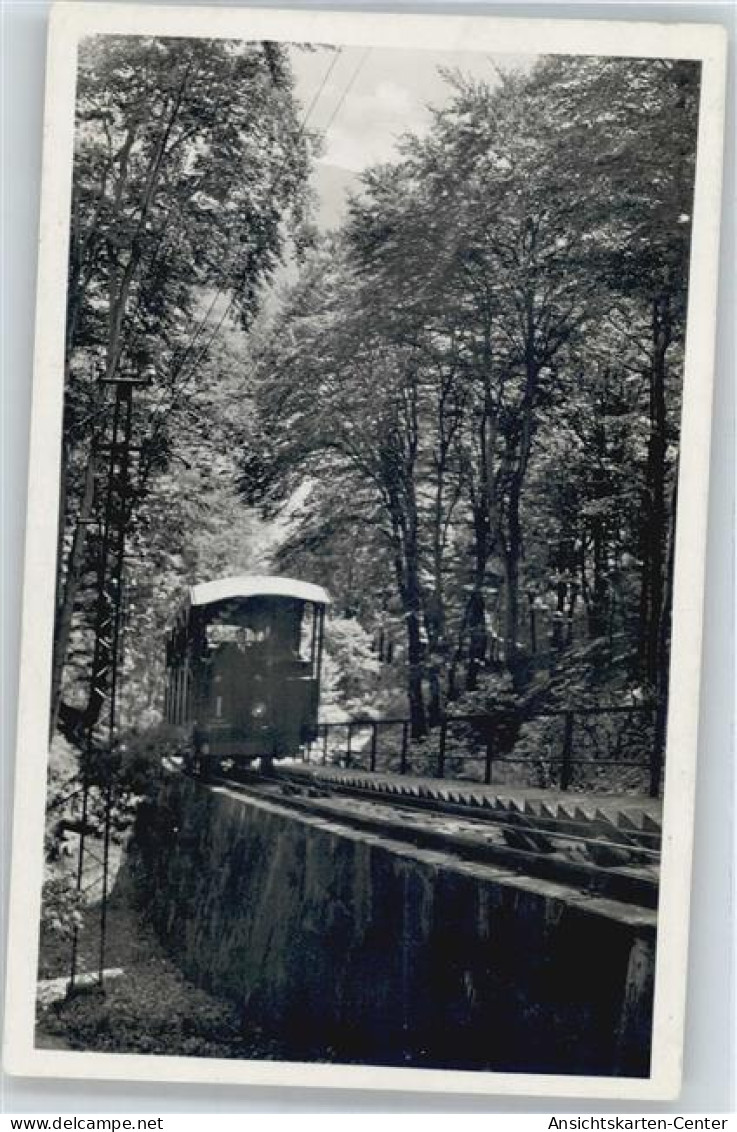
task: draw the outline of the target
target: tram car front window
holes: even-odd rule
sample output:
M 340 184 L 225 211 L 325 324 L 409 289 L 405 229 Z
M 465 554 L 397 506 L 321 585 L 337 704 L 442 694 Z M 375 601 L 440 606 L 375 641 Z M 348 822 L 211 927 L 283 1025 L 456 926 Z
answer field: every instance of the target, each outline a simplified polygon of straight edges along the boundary
M 292 757 L 316 735 L 325 612 L 330 599 L 321 587 L 291 579 L 244 576 L 193 586 L 167 643 L 167 667 L 166 716 L 179 731 L 187 761 L 201 772 L 223 767 L 224 762 L 246 765 L 257 758 L 267 765 L 275 759 Z

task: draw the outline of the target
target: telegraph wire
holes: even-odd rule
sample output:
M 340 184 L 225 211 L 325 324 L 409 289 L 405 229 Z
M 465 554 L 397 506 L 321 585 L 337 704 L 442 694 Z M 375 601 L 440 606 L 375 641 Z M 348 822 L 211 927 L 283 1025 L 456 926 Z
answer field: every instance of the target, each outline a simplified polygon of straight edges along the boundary
M 352 88 L 372 49 L 369 45 L 365 50 L 346 87 L 340 99 L 326 125 L 321 129 L 326 133 L 335 120 L 348 94 Z
M 159 258 L 173 214 L 182 207 L 181 202 L 174 202 L 165 215 L 145 277 L 140 281 L 137 299 L 134 309 L 128 321 L 128 326 L 121 352 L 121 356 L 141 334 L 136 332 L 136 323 L 139 317 L 142 303 L 145 280 L 151 278 Z M 201 323 L 196 329 L 188 342 L 172 376 L 172 383 L 176 380 L 208 321 L 220 294 L 224 288 L 221 286 Z M 302 135 L 309 118 L 323 92 L 343 49 L 340 46 L 334 54 L 317 90 L 305 112 L 297 132 Z M 279 171 L 271 189 L 272 195 L 278 190 L 286 161 Z M 219 273 L 221 280 L 226 268 L 221 268 Z M 199 179 L 198 188 L 204 180 L 204 174 Z M 187 76 L 191 70 L 191 63 L 187 69 Z M 194 195 L 190 193 L 188 200 Z M 156 406 L 155 411 L 161 406 Z
M 202 321 L 187 346 L 173 376 L 174 382 L 181 373 L 185 362 L 205 326 L 208 322 L 213 309 L 225 289 L 226 281 L 224 277 L 227 267 L 222 267 L 220 273 L 220 283 L 214 299 Z M 297 136 L 304 136 L 307 122 L 325 87 L 342 51 L 341 47 L 334 55 L 312 100 L 297 130 Z M 272 196 L 276 194 L 281 184 L 288 162 L 288 157 L 282 163 L 278 170 L 270 191 Z M 218 325 L 222 325 L 223 318 Z
M 338 47 L 324 76 L 319 88 L 313 98 L 304 116 L 300 127 L 300 131 L 304 130 L 306 123 L 320 98 L 334 68 L 343 51 L 343 47 Z
M 304 137 L 308 121 L 322 94 L 336 64 L 342 53 L 342 46 L 334 54 L 318 88 L 304 114 L 297 131 L 297 137 Z M 289 159 L 285 158 L 278 170 L 271 188 L 271 195 L 274 196 L 280 187 Z M 227 268 L 222 268 L 220 273 L 221 281 L 214 300 L 205 317 L 204 324 L 208 322 L 212 310 L 218 299 L 225 289 L 226 280 L 222 278 Z M 188 346 L 174 376 L 174 381 L 178 377 L 182 370 L 184 362 L 199 336 L 199 329 Z M 223 318 L 218 325 L 222 325 Z
M 207 344 L 198 355 L 192 367 L 167 408 L 167 413 L 172 410 L 221 330 L 235 300 L 231 298 L 228 302 Z M 366 62 L 372 49 L 370 46 L 365 49 L 326 125 L 320 128 L 322 133 L 327 133 L 335 120 Z M 171 387 L 182 372 L 187 357 L 195 345 L 204 326 L 208 323 L 211 312 L 225 290 L 226 283 L 224 279 L 220 285 L 204 319 L 187 348 L 171 382 Z M 317 103 L 342 52 L 341 47 L 334 55 L 321 83 L 308 108 L 298 130 L 298 134 L 304 135 L 308 120 Z M 288 163 L 285 159 L 278 173 L 271 191 L 275 194 L 280 185 Z M 160 414 L 159 421 L 155 423 L 151 441 L 158 435 L 163 418 Z M 152 420 L 162 405 L 162 401 L 153 411 Z
M 221 281 L 207 312 L 189 341 L 171 379 L 169 387 L 171 388 L 182 373 L 186 363 L 208 323 L 213 310 L 226 289 L 227 281 L 224 277 L 227 267 L 220 271 Z M 297 131 L 298 136 L 304 137 L 308 122 L 342 53 L 342 46 L 334 53 L 319 86 L 303 116 Z M 231 298 L 217 324 L 215 332 L 209 340 L 205 351 L 198 354 L 195 364 L 180 387 L 179 394 L 189 381 L 212 343 L 219 333 L 234 303 Z M 368 48 L 353 74 L 329 120 L 326 130 L 334 120 L 368 55 L 370 48 Z M 271 196 L 275 195 L 281 185 L 289 161 L 286 157 L 278 170 L 271 189 Z M 164 393 L 162 398 L 152 411 L 152 420 L 164 408 Z M 154 428 L 154 436 L 158 435 L 160 429 L 158 421 Z M 167 411 L 171 410 L 176 402 L 176 397 L 168 406 Z
M 214 297 L 205 314 L 192 334 L 175 366 L 169 384 L 170 389 L 180 376 L 192 352 L 209 322 L 210 317 L 226 287 L 225 273 L 228 268 L 224 267 L 220 271 L 220 282 Z M 324 75 L 304 114 L 297 133 L 304 136 L 308 122 L 324 91 L 343 50 L 340 46 L 333 55 Z M 324 133 L 330 128 L 355 82 L 371 50 L 370 46 L 366 49 L 325 126 L 320 129 Z M 176 210 L 176 205 L 172 205 L 164 219 L 147 273 L 150 277 L 159 258 L 172 215 Z M 130 321 L 122 350 L 130 349 L 135 332 L 135 323 L 139 317 L 142 298 L 143 280 L 139 287 L 138 299 Z M 281 184 L 289 159 L 285 159 L 277 174 L 271 189 L 272 196 L 276 193 Z M 233 304 L 231 300 L 217 324 L 217 333 L 221 328 Z M 164 392 L 162 398 L 152 410 L 152 420 L 164 408 Z M 197 365 L 203 359 L 201 352 L 197 358 Z M 159 430 L 157 425 L 154 430 L 155 435 Z M 211 337 L 208 347 L 213 342 Z

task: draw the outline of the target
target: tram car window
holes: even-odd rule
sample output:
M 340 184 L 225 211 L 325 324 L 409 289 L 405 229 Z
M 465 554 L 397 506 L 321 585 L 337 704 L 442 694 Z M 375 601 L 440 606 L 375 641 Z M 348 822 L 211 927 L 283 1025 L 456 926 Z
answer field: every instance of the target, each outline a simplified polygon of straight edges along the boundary
M 259 758 L 263 764 L 296 755 L 302 746 L 316 737 L 325 616 L 330 599 L 322 587 L 292 579 L 243 575 L 193 586 L 179 611 L 166 643 L 165 717 L 176 730 L 186 762 L 203 773 L 229 762 L 241 767 Z

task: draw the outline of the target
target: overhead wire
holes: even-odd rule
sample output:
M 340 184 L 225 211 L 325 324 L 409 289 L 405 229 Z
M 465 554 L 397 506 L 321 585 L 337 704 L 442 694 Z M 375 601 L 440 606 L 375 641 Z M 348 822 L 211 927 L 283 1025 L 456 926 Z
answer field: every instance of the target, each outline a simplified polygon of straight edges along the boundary
M 344 103 L 347 96 L 354 85 L 372 49 L 369 45 L 364 51 L 363 54 L 348 83 L 344 90 L 342 95 L 327 123 L 322 128 L 324 133 L 331 127 Z
M 307 121 L 311 115 L 321 96 L 336 64 L 342 53 L 342 47 L 338 47 L 335 53 L 319 87 L 303 117 L 300 130 L 304 130 Z
M 164 411 L 165 393 L 160 399 L 158 405 L 154 407 L 150 418 L 154 426 L 148 440 L 151 446 L 159 434 L 165 418 L 176 405 L 218 336 L 235 302 L 233 296 L 225 306 L 207 342 L 194 359 L 187 374 Z M 169 383 L 170 390 L 181 375 L 186 363 L 208 323 L 213 310 L 224 293 L 227 283 L 225 266 L 221 271 L 221 282 L 205 315 L 191 337 Z M 327 122 L 321 129 L 324 133 L 331 127 L 356 81 L 371 51 L 369 46 L 361 56 Z M 298 134 L 304 134 L 309 119 L 319 100 L 343 51 L 340 47 L 331 60 L 318 89 L 312 99 L 298 129 Z M 288 163 L 286 158 L 277 174 L 271 190 L 273 196 L 279 188 Z M 144 484 L 150 472 L 151 463 L 150 459 L 141 474 Z
M 151 278 L 157 264 L 172 217 L 176 211 L 181 211 L 182 205 L 180 201 L 170 207 L 165 216 L 156 240 L 155 247 L 146 272 L 146 278 Z M 140 315 L 145 280 L 141 280 L 134 309 L 130 317 L 121 350 L 121 354 L 130 347 L 137 336 L 135 325 Z M 342 52 L 342 48 L 338 48 L 330 63 L 298 129 L 298 134 L 303 133 L 307 121 L 321 95 Z M 173 378 L 175 381 L 210 317 L 219 296 L 216 295 L 201 323 L 195 329 L 177 365 Z M 281 168 L 271 190 L 273 194 L 279 186 L 283 169 Z M 221 267 L 219 273 L 221 281 L 227 267 Z M 199 179 L 198 185 L 204 181 L 204 174 Z M 187 74 L 191 69 L 191 62 L 187 69 Z M 190 192 L 188 200 L 194 195 Z
M 204 316 L 191 335 L 168 383 L 171 389 L 183 371 L 186 363 L 209 322 L 210 316 L 226 288 L 227 281 L 225 277 L 227 266 L 220 269 L 221 282 Z M 343 50 L 340 46 L 334 54 L 317 90 L 307 108 L 297 132 L 303 135 L 310 117 L 318 103 Z M 321 129 L 324 134 L 333 124 L 367 59 L 372 47 L 366 47 L 327 122 Z M 221 330 L 227 316 L 232 308 L 234 300 L 231 299 L 217 322 L 215 332 L 208 341 L 206 349 L 196 356 L 195 370 Z M 173 208 L 168 212 L 161 230 L 149 269 L 150 274 L 161 250 Z M 279 188 L 288 163 L 286 158 L 277 174 L 271 190 L 273 196 Z M 154 419 L 164 406 L 165 393 L 154 408 L 150 417 Z M 159 423 L 155 423 L 153 438 L 160 432 Z M 134 315 L 134 322 L 140 310 L 140 296 Z M 189 372 L 185 384 L 192 378 L 194 372 Z M 168 412 L 173 407 L 174 401 L 169 407 Z
M 342 47 L 338 47 L 323 77 L 319 86 L 303 116 L 297 131 L 297 136 L 303 136 L 309 119 L 323 92 L 339 58 L 342 53 Z M 271 195 L 274 196 L 279 188 L 289 160 L 285 159 L 278 170 L 271 189 Z M 226 268 L 220 268 L 221 283 L 215 300 L 208 311 L 204 321 L 207 322 L 217 299 L 225 289 L 225 281 L 221 279 L 225 272 Z M 181 364 L 178 369 L 176 377 L 180 373 L 185 359 L 190 350 L 190 346 L 188 346 Z M 221 318 L 218 324 L 219 328 L 223 323 L 225 318 Z M 199 331 L 194 337 L 193 346 L 199 335 Z
M 227 265 L 220 270 L 221 281 L 211 302 L 204 316 L 191 336 L 169 382 L 169 389 L 173 388 L 174 384 L 181 375 L 186 363 L 209 322 L 212 312 L 225 291 L 228 282 L 225 277 Z M 232 297 L 221 314 L 213 332 L 204 348 L 198 353 L 185 379 L 181 384 L 174 398 L 166 407 L 167 414 L 173 408 L 222 329 L 235 301 Z M 313 97 L 304 114 L 297 131 L 298 136 L 304 136 L 308 122 L 319 100 L 342 53 L 343 47 L 339 47 L 333 56 Z M 368 54 L 369 48 L 364 54 L 345 89 L 327 124 L 323 129 L 327 129 L 334 120 L 355 80 Z M 149 440 L 153 441 L 159 433 L 163 419 L 162 413 L 166 394 L 164 393 L 152 411 L 151 418 L 154 422 L 153 432 Z M 271 190 L 272 197 L 278 191 L 287 168 L 289 158 L 285 158 L 276 174 Z M 154 420 L 159 414 L 159 421 Z
M 304 135 L 309 120 L 322 94 L 339 59 L 342 55 L 343 48 L 339 47 L 334 54 L 317 90 L 306 111 L 298 128 L 297 135 Z M 357 80 L 358 75 L 370 53 L 371 48 L 367 47 L 360 60 L 325 126 L 321 127 L 321 132 L 326 132 L 334 122 L 348 94 Z M 284 160 L 278 172 L 271 190 L 273 196 L 280 186 L 288 164 L 288 159 Z M 221 296 L 225 289 L 225 280 L 218 289 L 216 298 Z M 224 323 L 225 315 L 219 319 L 218 332 Z M 204 320 L 209 321 L 210 310 Z M 185 355 L 189 352 L 188 348 Z
M 183 371 L 184 367 L 202 332 L 208 324 L 211 314 L 226 289 L 227 284 L 226 273 L 228 269 L 227 263 L 219 270 L 220 281 L 214 297 L 206 313 L 188 342 L 169 383 L 171 387 Z M 297 130 L 298 136 L 303 135 L 309 118 L 323 91 L 341 53 L 343 48 L 339 48 L 333 57 L 313 98 Z M 289 159 L 285 158 L 278 170 L 271 188 L 271 195 L 274 196 L 280 187 Z M 235 300 L 231 300 L 216 325 L 218 334 Z M 164 394 L 152 411 L 152 418 L 163 407 L 165 395 Z M 204 355 L 200 353 L 197 358 L 197 366 Z M 157 425 L 153 433 L 157 434 L 159 430 Z M 213 335 L 208 344 L 208 348 L 214 339 Z M 194 375 L 190 371 L 187 381 Z
M 340 46 L 334 54 L 317 90 L 307 108 L 297 131 L 298 135 L 304 135 L 309 120 L 344 49 Z M 364 52 L 348 82 L 326 125 L 320 129 L 324 132 L 330 128 L 354 84 L 371 50 L 369 46 Z M 182 371 L 184 364 L 196 341 L 203 326 L 208 322 L 212 309 L 225 290 L 227 280 L 223 280 L 209 309 L 200 327 L 187 347 L 184 355 L 175 375 L 175 379 Z M 279 188 L 288 164 L 288 159 L 285 159 L 278 172 L 271 190 L 273 196 Z M 221 329 L 233 303 L 232 299 L 218 322 L 216 333 L 208 342 L 208 349 Z M 197 365 L 202 359 L 202 352 L 197 358 Z M 187 380 L 193 375 L 189 373 Z M 225 268 L 220 274 L 224 274 Z

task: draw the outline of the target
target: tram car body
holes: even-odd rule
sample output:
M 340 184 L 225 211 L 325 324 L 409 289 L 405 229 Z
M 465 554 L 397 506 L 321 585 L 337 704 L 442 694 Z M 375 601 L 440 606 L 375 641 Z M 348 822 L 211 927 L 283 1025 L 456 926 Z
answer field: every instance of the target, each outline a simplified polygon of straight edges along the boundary
M 302 745 L 316 738 L 325 614 L 330 599 L 323 588 L 313 584 L 282 577 L 242 575 L 193 586 L 180 609 L 166 643 L 165 719 L 177 732 L 186 761 L 202 771 L 231 759 L 235 765 L 246 765 L 258 757 L 263 763 L 295 755 Z

